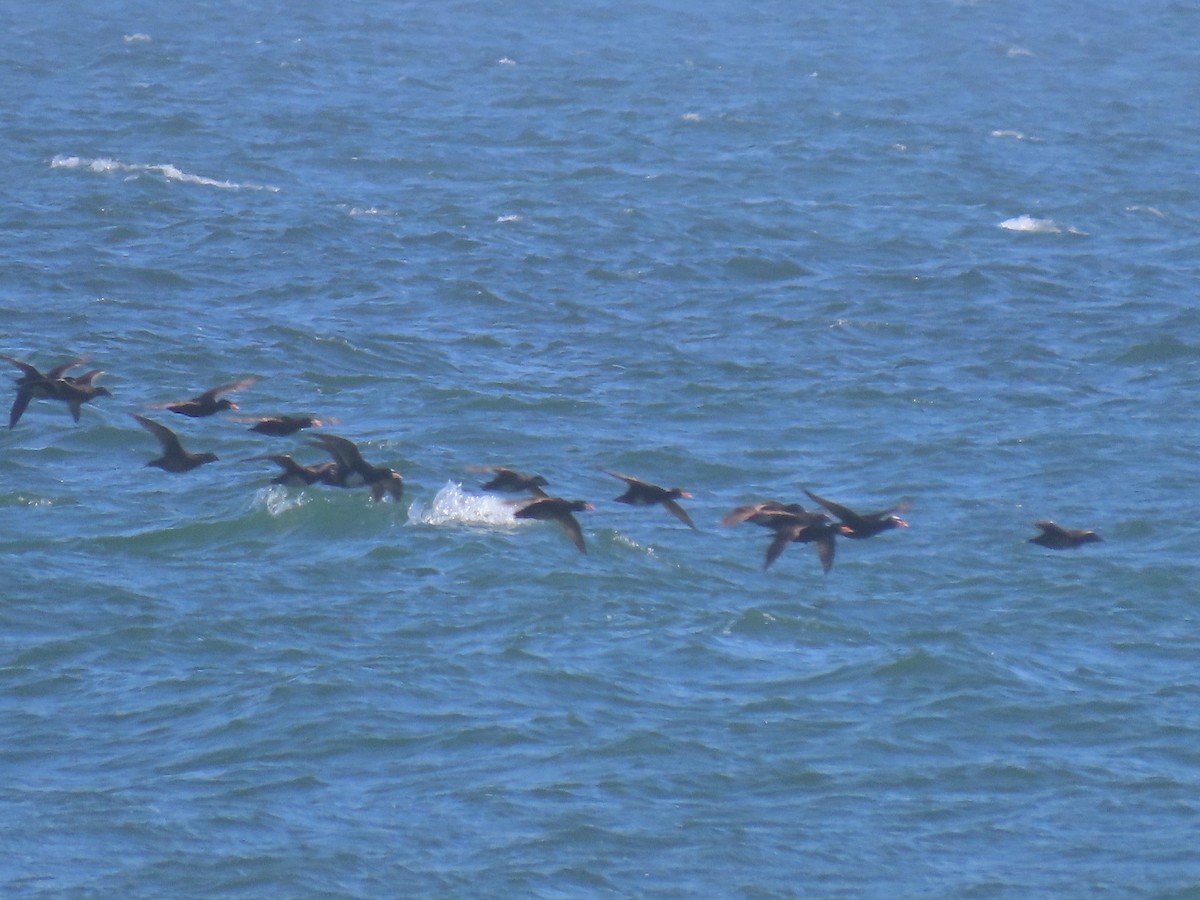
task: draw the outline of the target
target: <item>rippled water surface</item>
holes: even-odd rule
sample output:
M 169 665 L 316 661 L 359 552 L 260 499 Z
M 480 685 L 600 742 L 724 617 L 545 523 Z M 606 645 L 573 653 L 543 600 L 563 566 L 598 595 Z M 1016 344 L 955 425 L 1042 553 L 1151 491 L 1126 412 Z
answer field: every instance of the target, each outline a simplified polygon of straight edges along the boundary
M 1195 401 L 1200 383 L 1197 12 L 1186 4 L 868 3 L 329 3 L 87 3 L 15 4 L 2 15 L 1 352 L 46 368 L 84 354 L 113 394 L 86 405 L 75 425 L 62 404 L 39 399 L 0 440 L 0 548 L 7 570 L 0 613 L 0 876 L 8 896 L 1190 896 L 1199 890 L 1200 698 L 1195 503 L 1200 487 Z M 795 544 L 764 572 L 765 530 L 719 525 L 730 508 L 765 498 L 808 503 L 803 488 L 868 511 L 905 503 L 909 528 L 840 544 L 826 576 L 811 545 Z M 271 439 L 248 431 L 248 417 L 306 411 L 406 479 L 403 500 L 372 503 L 368 491 L 272 486 L 271 452 L 314 464 L 326 456 L 303 435 Z M 589 500 L 581 555 L 553 523 L 515 519 L 511 498 L 482 493 L 474 466 L 503 464 L 545 475 L 555 495 Z M 130 412 L 160 420 L 220 461 L 181 476 L 146 467 L 159 448 Z M 605 469 L 690 489 L 694 532 L 662 510 L 613 503 L 624 488 Z M 234 411 L 193 421 L 161 405 L 253 374 Z M 1027 544 L 1041 518 L 1100 531 L 1105 542 L 1058 553 Z

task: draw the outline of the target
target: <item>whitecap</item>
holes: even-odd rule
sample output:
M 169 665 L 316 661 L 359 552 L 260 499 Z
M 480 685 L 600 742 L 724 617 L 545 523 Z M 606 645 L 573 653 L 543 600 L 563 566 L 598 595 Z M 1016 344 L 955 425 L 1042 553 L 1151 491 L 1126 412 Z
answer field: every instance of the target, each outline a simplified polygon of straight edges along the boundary
M 1005 138 L 1019 140 L 1026 140 L 1026 135 L 1020 131 L 1007 129 L 999 129 L 991 131 L 990 136 L 994 138 Z
M 498 64 L 503 65 L 516 65 L 516 61 L 508 57 L 503 57 L 498 60 Z
M 522 221 L 522 216 L 515 214 L 511 214 L 509 215 L 504 215 L 497 217 L 496 222 L 499 223 L 513 223 Z
M 135 34 L 124 35 L 124 39 L 125 43 L 135 43 L 148 42 L 152 40 L 151 36 L 143 33 L 133 33 Z
M 263 509 L 274 518 L 278 518 L 291 510 L 299 508 L 309 502 L 309 498 L 301 493 L 293 494 L 281 485 L 271 485 L 255 491 L 251 506 L 256 509 Z
M 132 175 L 149 174 L 156 175 L 168 181 L 233 190 L 264 190 L 274 192 L 280 191 L 277 187 L 225 181 L 185 172 L 172 164 L 159 164 L 127 163 L 109 158 L 85 158 L 76 156 L 56 155 L 50 162 L 51 168 L 59 168 L 81 170 L 104 174 L 120 172 L 131 173 Z
M 494 527 L 513 527 L 524 522 L 513 517 L 516 506 L 497 496 L 470 494 L 464 491 L 462 485 L 449 480 L 432 500 L 427 508 L 414 504 L 409 513 L 410 520 L 436 526 L 448 524 L 471 525 Z
M 688 122 L 698 122 L 702 120 L 702 118 L 700 114 L 693 112 L 688 112 L 680 116 L 681 120 Z
M 1062 229 L 1056 222 L 1050 219 L 1040 219 L 1024 214 L 1008 219 L 1000 223 L 999 227 L 1009 230 L 1029 233 L 1052 234 L 1061 233 Z

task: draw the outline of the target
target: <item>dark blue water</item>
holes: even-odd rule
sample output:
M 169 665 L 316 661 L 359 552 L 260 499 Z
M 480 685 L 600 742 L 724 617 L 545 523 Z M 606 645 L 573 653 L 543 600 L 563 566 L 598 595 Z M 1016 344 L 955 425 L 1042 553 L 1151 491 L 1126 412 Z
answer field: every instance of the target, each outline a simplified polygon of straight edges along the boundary
M 1197 170 L 1200 14 L 1187 4 L 683 4 L 150 3 L 15 3 L 0 14 L 5 126 L 0 135 L 1 352 L 47 368 L 85 353 L 114 395 L 86 405 L 76 426 L 62 404 L 40 399 L 0 441 L 0 548 L 7 572 L 0 611 L 0 877 L 9 896 L 1190 896 L 1200 889 L 1197 561 L 1200 211 Z M 906 502 L 909 528 L 840 544 L 828 576 L 810 545 L 792 546 L 764 573 L 767 531 L 718 524 L 730 508 L 757 500 L 807 501 L 803 487 L 867 511 Z M 272 486 L 264 452 L 325 459 L 304 437 L 262 438 L 245 417 L 308 411 L 406 479 L 403 500 L 372 503 L 368 491 Z M 553 523 L 520 521 L 469 467 L 502 463 L 546 475 L 556 495 L 590 500 L 580 555 Z M 661 510 L 626 507 L 607 468 L 690 489 L 694 532 Z M 144 466 L 159 450 L 130 412 L 158 419 L 221 460 L 181 476 Z M 235 412 L 190 421 L 160 405 L 253 374 Z M 1100 531 L 1105 542 L 1057 553 L 1028 544 L 1039 518 Z

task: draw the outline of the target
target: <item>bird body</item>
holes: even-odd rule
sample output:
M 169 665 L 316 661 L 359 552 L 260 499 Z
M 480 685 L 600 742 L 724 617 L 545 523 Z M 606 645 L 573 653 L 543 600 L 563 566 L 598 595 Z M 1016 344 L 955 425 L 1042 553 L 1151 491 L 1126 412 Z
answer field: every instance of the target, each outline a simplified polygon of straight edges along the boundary
M 322 434 L 314 437 L 312 444 L 325 450 L 333 457 L 334 467 L 324 483 L 345 487 L 351 486 L 351 478 L 356 475 L 371 488 L 373 501 L 379 501 L 388 493 L 398 502 L 403 495 L 403 477 L 391 468 L 375 466 L 367 462 L 355 443 L 338 435 Z
M 281 415 L 259 419 L 248 429 L 254 432 L 270 436 L 288 436 L 308 427 L 319 427 L 322 423 L 316 418 L 309 416 L 295 416 Z
M 252 386 L 259 378 L 252 376 L 240 380 L 213 387 L 188 400 L 167 404 L 163 408 L 175 413 L 194 418 L 206 417 L 225 410 L 238 409 L 237 405 L 228 399 L 219 395 L 240 390 Z
M 132 414 L 134 419 L 144 428 L 156 437 L 163 449 L 163 455 L 159 458 L 147 462 L 146 466 L 157 467 L 169 472 L 178 473 L 186 472 L 219 458 L 212 452 L 192 453 L 185 450 L 175 432 L 159 423 L 137 414 Z
M 1051 521 L 1040 521 L 1033 524 L 1042 532 L 1028 541 L 1050 549 L 1075 549 L 1086 543 L 1099 542 L 1104 540 L 1095 531 L 1082 529 L 1070 529 L 1064 528 Z
M 607 474 L 626 483 L 628 489 L 614 501 L 637 506 L 661 505 L 683 523 L 694 529 L 695 525 L 686 510 L 675 501 L 681 498 L 691 498 L 692 494 L 680 488 L 666 488 L 626 475 L 606 470 Z
M 550 483 L 542 475 L 528 475 L 507 467 L 472 467 L 472 471 L 484 471 L 493 473 L 493 478 L 487 482 L 480 485 L 481 489 L 504 492 L 528 492 L 540 497 L 549 496 L 543 489 Z
M 541 497 L 514 512 L 514 517 L 522 519 L 534 519 L 557 522 L 577 548 L 583 553 L 587 552 L 580 524 L 573 514 L 575 512 L 592 510 L 593 506 L 589 503 L 578 500 L 570 501 L 555 497 Z
M 815 502 L 830 512 L 840 520 L 839 527 L 842 535 L 854 539 L 865 539 L 876 535 L 884 531 L 899 527 L 908 527 L 908 523 L 894 514 L 905 509 L 906 505 L 899 505 L 879 512 L 867 514 L 859 514 L 845 506 L 818 496 L 806 489 L 805 493 Z

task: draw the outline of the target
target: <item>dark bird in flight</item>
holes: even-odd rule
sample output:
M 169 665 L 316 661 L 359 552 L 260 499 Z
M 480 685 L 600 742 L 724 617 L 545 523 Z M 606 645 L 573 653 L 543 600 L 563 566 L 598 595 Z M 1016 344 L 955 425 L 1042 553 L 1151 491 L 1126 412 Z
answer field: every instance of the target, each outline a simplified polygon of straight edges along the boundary
M 134 419 L 144 428 L 154 435 L 162 447 L 163 455 L 159 458 L 146 462 L 147 466 L 157 467 L 169 472 L 184 473 L 219 458 L 212 452 L 192 453 L 185 450 L 175 432 L 159 423 L 137 414 L 132 414 Z
M 695 530 L 695 526 L 686 510 L 675 501 L 681 498 L 691 499 L 692 494 L 680 488 L 667 489 L 630 476 L 606 470 L 607 474 L 625 482 L 628 486 L 625 492 L 614 501 L 637 506 L 647 506 L 660 504 L 683 523 Z
M 74 421 L 79 422 L 81 405 L 99 396 L 112 396 L 108 389 L 93 385 L 93 380 L 104 373 L 100 370 L 94 370 L 78 377 L 68 377 L 65 373 L 87 361 L 85 356 L 42 373 L 33 365 L 10 356 L 0 354 L 0 359 L 6 360 L 21 370 L 23 374 L 16 381 L 17 393 L 10 411 L 9 428 L 13 428 L 20 419 L 31 401 L 38 398 L 59 400 L 68 403 Z
M 774 533 L 774 537 L 766 552 L 764 569 L 769 568 L 790 543 L 815 543 L 823 570 L 827 574 L 832 567 L 836 551 L 836 537 L 841 531 L 841 527 L 822 512 L 806 510 L 801 504 L 784 504 L 777 501 L 766 501 L 736 508 L 723 518 L 722 523 L 728 527 L 747 522 L 769 529 Z
M 194 418 L 206 417 L 225 410 L 238 409 L 237 405 L 228 399 L 220 396 L 221 394 L 238 391 L 251 386 L 259 380 L 255 375 L 243 379 L 211 388 L 188 400 L 166 404 L 162 407 L 172 412 Z
M 908 527 L 908 523 L 894 514 L 907 508 L 907 504 L 901 504 L 879 512 L 864 514 L 857 513 L 845 506 L 825 499 L 805 489 L 806 494 L 814 501 L 837 517 L 840 521 L 839 529 L 842 535 L 855 539 L 865 539 L 876 535 L 884 531 L 899 527 Z
M 321 426 L 322 422 L 312 416 L 296 416 L 280 415 L 258 419 L 249 429 L 254 432 L 270 436 L 287 436 L 293 434 L 302 429 Z
M 350 439 L 330 434 L 322 434 L 314 437 L 311 444 L 325 450 L 334 458 L 334 469 L 324 483 L 346 487 L 351 485 L 350 479 L 357 474 L 372 491 L 372 499 L 379 502 L 387 492 L 396 502 L 401 499 L 403 492 L 403 479 L 400 473 L 391 468 L 375 466 L 366 462 L 357 446 Z
M 586 554 L 586 549 L 580 524 L 571 513 L 591 510 L 595 508 L 589 503 L 579 500 L 570 501 L 555 497 L 541 497 L 515 511 L 514 516 L 523 519 L 554 520 L 561 526 L 569 538 L 580 551 Z
M 275 463 L 282 469 L 282 473 L 271 479 L 270 483 L 284 485 L 292 484 L 309 485 L 316 483 L 333 483 L 334 474 L 337 464 L 331 461 L 308 466 L 301 465 L 288 455 L 262 455 L 248 458 L 248 460 L 267 460 Z
M 493 478 L 479 486 L 485 490 L 504 492 L 527 492 L 539 497 L 545 497 L 549 495 L 542 489 L 550 484 L 542 475 L 528 475 L 507 467 L 472 466 L 469 471 L 492 472 Z

